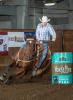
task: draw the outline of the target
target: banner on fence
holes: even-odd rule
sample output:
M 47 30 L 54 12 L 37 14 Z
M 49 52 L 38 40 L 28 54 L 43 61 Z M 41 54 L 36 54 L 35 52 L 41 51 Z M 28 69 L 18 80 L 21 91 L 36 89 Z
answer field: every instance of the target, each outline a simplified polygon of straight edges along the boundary
M 4 55 L 8 54 L 8 37 L 7 32 L 0 32 L 0 55 Z
M 8 41 L 8 47 L 20 47 L 25 43 L 24 32 L 8 32 L 8 39 L 9 43 Z

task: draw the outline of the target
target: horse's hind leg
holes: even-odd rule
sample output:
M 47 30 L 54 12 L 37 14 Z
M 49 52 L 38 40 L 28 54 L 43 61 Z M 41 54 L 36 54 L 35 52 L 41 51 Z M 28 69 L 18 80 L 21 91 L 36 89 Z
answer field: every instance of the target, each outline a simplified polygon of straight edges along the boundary
M 26 73 L 27 72 L 24 67 L 19 67 L 21 68 L 17 68 L 15 75 L 16 79 L 17 77 L 18 79 L 23 77 Z

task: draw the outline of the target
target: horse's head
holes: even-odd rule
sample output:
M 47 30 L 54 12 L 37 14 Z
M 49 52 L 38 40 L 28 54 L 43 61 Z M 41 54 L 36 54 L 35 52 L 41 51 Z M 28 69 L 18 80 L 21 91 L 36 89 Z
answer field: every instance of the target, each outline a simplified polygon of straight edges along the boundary
M 28 38 L 26 39 L 27 43 L 33 44 L 34 42 L 35 44 L 35 39 L 33 38 Z
M 22 61 L 26 60 L 30 60 L 35 58 L 34 57 L 36 50 L 36 42 L 34 38 L 27 38 L 26 41 L 26 47 L 22 48 L 21 52 L 19 54 L 19 59 L 24 60 Z

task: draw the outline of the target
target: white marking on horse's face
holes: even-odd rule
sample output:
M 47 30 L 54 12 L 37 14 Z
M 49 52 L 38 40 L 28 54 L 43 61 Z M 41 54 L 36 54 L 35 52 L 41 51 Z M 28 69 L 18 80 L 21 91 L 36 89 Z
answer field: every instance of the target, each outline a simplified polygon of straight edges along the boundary
M 32 42 L 33 41 L 29 41 L 30 45 Z

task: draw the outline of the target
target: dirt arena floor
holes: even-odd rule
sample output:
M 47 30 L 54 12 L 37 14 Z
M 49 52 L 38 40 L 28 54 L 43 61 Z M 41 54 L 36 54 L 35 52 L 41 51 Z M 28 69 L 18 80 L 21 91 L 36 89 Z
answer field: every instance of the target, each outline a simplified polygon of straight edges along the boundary
M 47 74 L 36 78 L 34 78 L 30 80 L 31 79 L 26 79 L 22 82 L 23 81 L 11 83 L 12 84 L 8 85 L 0 84 L 0 100 L 73 100 L 73 85 L 52 85 L 48 78 L 47 79 Z

